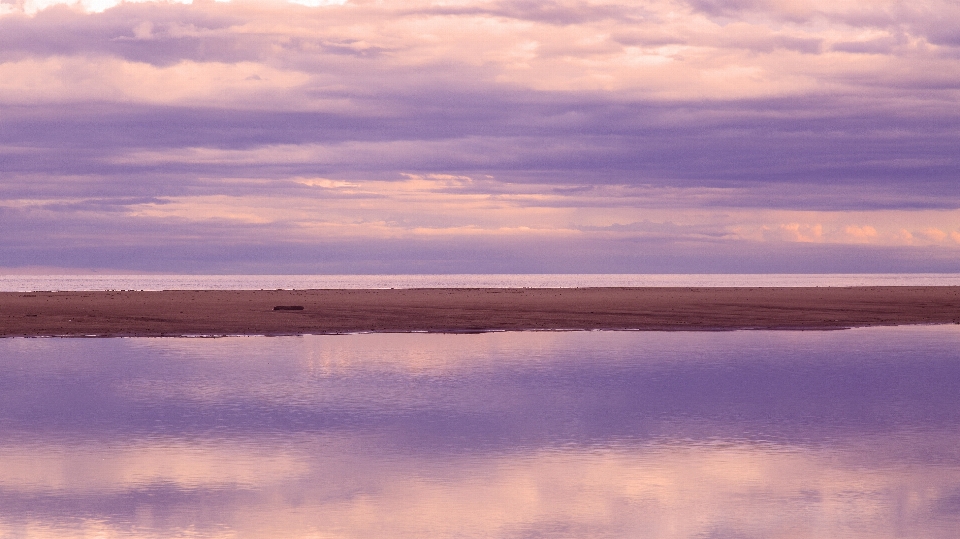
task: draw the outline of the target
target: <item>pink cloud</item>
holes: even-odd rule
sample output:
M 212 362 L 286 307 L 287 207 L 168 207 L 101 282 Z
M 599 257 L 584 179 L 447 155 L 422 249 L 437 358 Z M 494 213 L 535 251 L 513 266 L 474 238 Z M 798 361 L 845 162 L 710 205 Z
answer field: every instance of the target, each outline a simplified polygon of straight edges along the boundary
M 868 225 L 860 226 L 851 225 L 846 227 L 844 230 L 845 234 L 850 237 L 853 241 L 866 243 L 875 240 L 878 236 L 877 230 L 873 227 Z

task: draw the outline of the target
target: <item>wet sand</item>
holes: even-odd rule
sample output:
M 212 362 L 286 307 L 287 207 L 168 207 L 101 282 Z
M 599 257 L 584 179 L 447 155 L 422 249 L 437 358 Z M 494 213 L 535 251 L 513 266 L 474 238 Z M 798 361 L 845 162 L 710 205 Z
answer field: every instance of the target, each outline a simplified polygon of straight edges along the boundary
M 424 289 L 384 290 L 218 291 L 0 293 L 0 336 L 157 336 L 258 334 L 267 335 L 320 334 L 360 332 L 473 332 L 499 330 L 721 330 L 744 329 L 835 329 L 864 326 L 914 324 L 960 324 L 960 287 L 854 287 L 850 288 L 593 288 L 571 289 Z M 279 305 L 304 309 L 274 310 Z

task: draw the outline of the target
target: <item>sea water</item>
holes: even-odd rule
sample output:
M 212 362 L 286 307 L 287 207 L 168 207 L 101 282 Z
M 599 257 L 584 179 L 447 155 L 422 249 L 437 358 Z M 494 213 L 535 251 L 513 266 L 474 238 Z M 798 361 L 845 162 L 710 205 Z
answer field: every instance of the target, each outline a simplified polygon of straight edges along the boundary
M 310 289 L 462 288 L 564 288 L 587 287 L 805 287 L 828 286 L 960 286 L 960 273 L 927 273 L 923 274 L 463 274 L 441 275 L 0 275 L 0 292 L 127 290 L 240 290 Z
M 870 328 L 827 332 L 509 332 L 472 335 L 392 334 L 287 337 L 70 339 L 0 339 L 0 537 L 463 538 L 571 537 L 608 538 L 954 538 L 960 536 L 960 326 Z

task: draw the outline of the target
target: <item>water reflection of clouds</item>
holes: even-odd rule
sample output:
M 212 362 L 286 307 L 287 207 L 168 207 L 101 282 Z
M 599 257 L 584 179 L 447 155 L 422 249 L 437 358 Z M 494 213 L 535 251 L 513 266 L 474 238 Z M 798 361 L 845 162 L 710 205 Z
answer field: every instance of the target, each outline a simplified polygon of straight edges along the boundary
M 750 444 L 674 444 L 580 450 L 532 450 L 515 453 L 429 457 L 378 452 L 373 446 L 345 455 L 343 448 L 312 441 L 292 452 L 214 443 L 201 450 L 187 446 L 109 448 L 98 455 L 103 461 L 88 474 L 89 482 L 49 482 L 41 486 L 23 471 L 11 473 L 11 448 L 4 448 L 1 499 L 5 500 L 0 532 L 46 527 L 42 537 L 67 536 L 79 526 L 94 527 L 100 537 L 150 536 L 162 525 L 168 535 L 226 536 L 343 537 L 515 537 L 519 536 L 668 537 L 824 537 L 841 528 L 846 538 L 948 537 L 960 522 L 951 504 L 960 483 L 960 462 L 892 467 L 851 464 L 845 447 L 812 449 Z M 68 451 L 50 451 L 38 457 L 45 465 L 31 470 L 68 469 L 78 464 Z M 32 506 L 26 515 L 10 514 L 26 505 L 18 497 Z M 880 451 L 893 438 L 872 440 Z M 922 446 L 924 436 L 917 436 L 912 445 Z M 197 503 L 211 508 L 198 512 Z M 89 515 L 100 515 L 99 526 Z M 943 432 L 928 434 L 942 440 Z
M 184 489 L 203 488 L 240 488 L 261 487 L 271 482 L 290 480 L 309 471 L 304 456 L 281 446 L 265 451 L 255 445 L 234 441 L 189 441 L 176 439 L 160 440 L 112 440 L 106 443 L 81 443 L 52 439 L 40 439 L 31 444 L 21 443 L 0 448 L 0 462 L 4 463 L 0 475 L 0 488 L 28 492 L 58 491 L 77 494 L 114 492 L 158 484 Z
M 180 361 L 164 361 L 165 369 L 179 372 L 174 376 L 143 376 L 127 379 L 118 394 L 124 399 L 145 404 L 174 399 L 208 411 L 228 430 L 235 419 L 247 429 L 397 428 L 403 444 L 450 447 L 454 440 L 467 448 L 538 444 L 607 442 L 612 439 L 648 439 L 679 429 L 692 438 L 740 436 L 747 430 L 796 441 L 879 431 L 898 425 L 960 425 L 960 407 L 955 406 L 960 367 L 954 353 L 960 334 L 953 326 L 905 328 L 880 328 L 839 332 L 643 333 L 630 332 L 498 333 L 479 335 L 376 335 L 309 337 L 295 339 L 161 340 L 134 341 Z M 204 428 L 199 415 L 195 428 Z
M 480 335 L 369 335 L 286 338 L 70 340 L 13 340 L 0 380 L 8 389 L 0 395 L 0 420 L 14 430 L 51 430 L 85 436 L 162 434 L 170 436 L 237 435 L 391 429 L 398 433 L 391 439 L 414 450 L 486 447 L 499 450 L 532 444 L 601 443 L 619 439 L 647 440 L 670 432 L 696 438 L 742 436 L 745 432 L 797 442 L 879 431 L 905 425 L 929 428 L 960 425 L 960 407 L 955 405 L 960 369 L 955 353 L 960 335 L 953 326 L 917 328 L 881 328 L 840 332 L 640 333 L 499 333 Z
M 214 339 L 178 339 L 156 338 L 130 339 L 125 343 L 129 348 L 189 361 L 228 361 L 232 364 L 242 363 L 245 368 L 275 369 L 286 366 L 332 376 L 368 371 L 401 371 L 407 373 L 442 374 L 448 371 L 534 367 L 579 361 L 587 349 L 595 362 L 628 362 L 637 365 L 692 363 L 700 364 L 750 360 L 780 359 L 787 353 L 790 360 L 809 362 L 822 360 L 829 346 L 849 346 L 860 352 L 880 352 L 893 350 L 942 352 L 942 344 L 960 341 L 960 328 L 947 325 L 868 328 L 831 332 L 773 331 L 751 332 L 651 332 L 611 331 L 595 332 L 571 331 L 494 332 L 478 334 L 456 334 L 380 333 L 348 335 L 304 336 L 295 338 L 245 337 Z M 279 363 L 251 353 L 256 351 L 284 361 Z M 877 332 L 886 332 L 890 339 L 874 339 Z M 726 347 L 736 341 L 736 348 Z
M 641 333 L 504 333 L 477 335 L 367 335 L 283 338 L 175 339 L 7 339 L 0 345 L 0 537 L 280 537 L 827 537 L 953 537 L 960 526 L 960 355 L 960 332 L 953 326 L 821 332 Z

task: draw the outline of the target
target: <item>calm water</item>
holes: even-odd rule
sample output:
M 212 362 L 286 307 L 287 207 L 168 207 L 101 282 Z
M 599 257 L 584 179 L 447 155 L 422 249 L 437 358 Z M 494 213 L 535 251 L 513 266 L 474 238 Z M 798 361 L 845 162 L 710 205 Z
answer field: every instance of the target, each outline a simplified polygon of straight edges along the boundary
M 815 332 L 545 332 L 466 335 L 408 334 L 200 339 L 0 339 L 0 537 L 553 538 L 955 538 L 960 536 L 960 325 Z
M 281 289 L 344 289 L 409 288 L 497 288 L 544 287 L 549 288 L 651 286 L 740 287 L 873 286 L 960 286 L 960 274 L 946 274 L 638 274 L 510 274 L 494 275 L 482 274 L 440 275 L 41 275 L 0 275 L 0 291 L 24 292 L 37 291 L 121 290 L 240 290 Z

